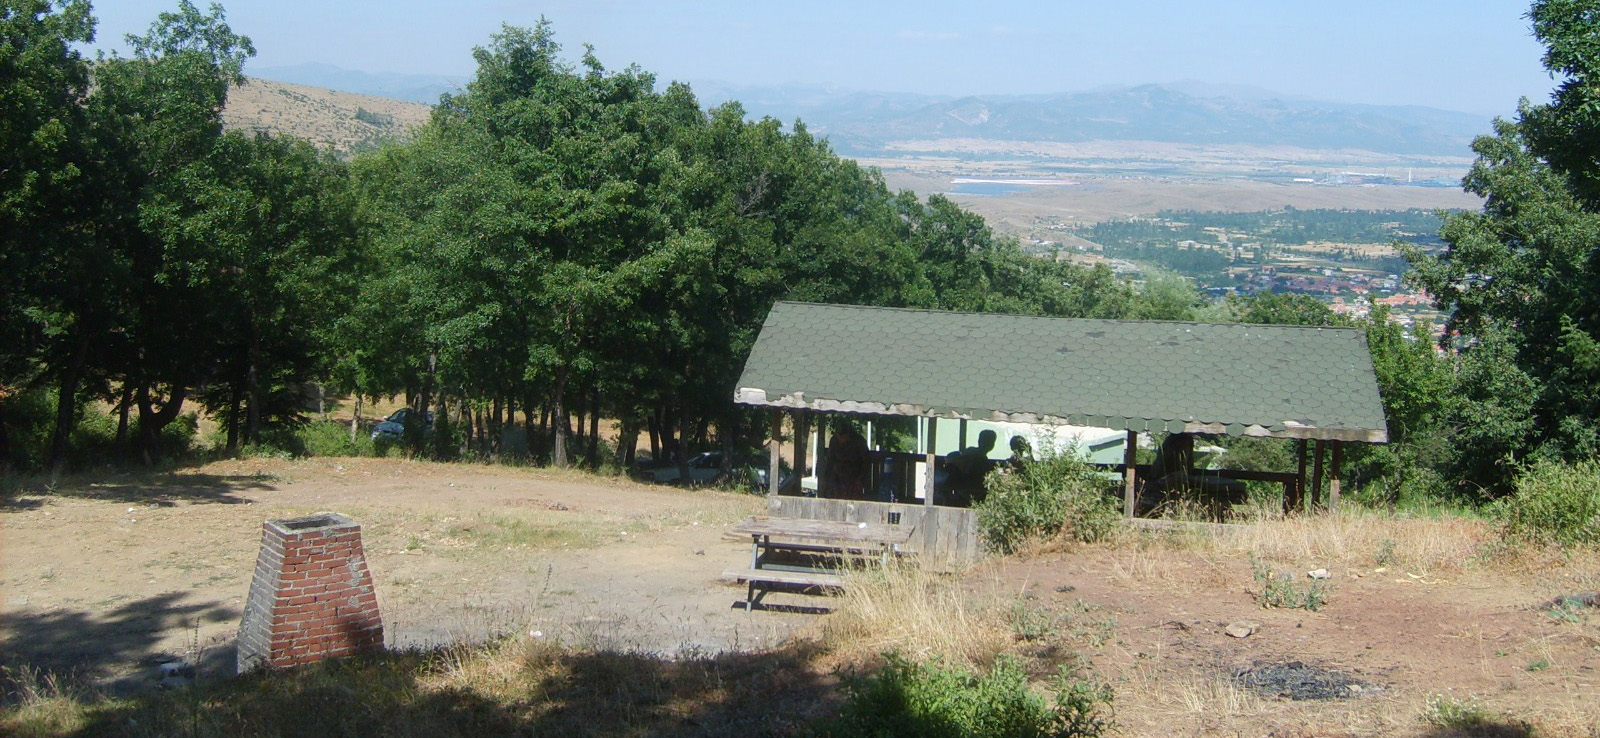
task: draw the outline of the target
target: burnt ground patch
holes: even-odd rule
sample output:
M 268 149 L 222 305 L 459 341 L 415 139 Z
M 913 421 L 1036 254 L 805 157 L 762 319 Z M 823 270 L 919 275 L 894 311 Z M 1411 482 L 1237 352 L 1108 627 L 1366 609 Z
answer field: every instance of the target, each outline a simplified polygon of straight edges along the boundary
M 1255 661 L 1248 667 L 1235 670 L 1232 676 L 1235 682 L 1264 695 L 1281 697 L 1293 700 L 1326 700 L 1347 699 L 1378 691 L 1382 688 L 1360 680 L 1336 670 L 1295 661 L 1279 662 Z

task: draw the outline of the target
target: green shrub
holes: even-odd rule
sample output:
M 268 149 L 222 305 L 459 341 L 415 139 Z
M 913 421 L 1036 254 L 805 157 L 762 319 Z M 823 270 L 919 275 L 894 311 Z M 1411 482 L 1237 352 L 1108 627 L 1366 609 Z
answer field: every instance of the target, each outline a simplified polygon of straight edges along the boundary
M 987 496 L 975 506 L 980 534 L 987 549 L 1002 554 L 1012 553 L 1028 541 L 1066 534 L 1079 541 L 1092 542 L 1106 538 L 1115 530 L 1120 518 L 1116 499 L 1107 493 L 1112 485 L 1082 458 L 1074 455 L 1058 454 L 1025 464 L 1019 469 L 996 470 L 986 479 Z
M 1331 587 L 1326 580 L 1311 580 L 1303 586 L 1297 583 L 1294 573 L 1275 574 L 1270 566 L 1251 555 L 1250 559 L 1253 577 L 1258 587 L 1255 596 L 1256 603 L 1266 609 L 1305 609 L 1311 611 L 1320 611 L 1327 601 Z
M 1523 470 L 1516 479 L 1514 494 L 1498 503 L 1495 511 L 1503 523 L 1502 534 L 1508 541 L 1569 546 L 1600 546 L 1600 463 L 1588 460 L 1570 464 L 1541 460 Z
M 1046 737 L 1101 736 L 1110 730 L 1111 689 L 1074 678 L 1064 670 L 1053 679 L 1054 705 L 1028 687 L 1026 674 L 1016 660 L 1000 656 L 984 676 L 936 662 L 923 664 L 890 653 L 886 666 L 863 675 L 850 673 L 841 676 L 846 699 L 838 717 L 823 724 L 818 732 L 821 736 L 884 738 Z
M 358 432 L 353 441 L 348 423 L 333 421 L 312 421 L 300 427 L 296 433 L 307 455 L 319 457 L 340 456 L 374 456 L 374 442 L 366 432 Z

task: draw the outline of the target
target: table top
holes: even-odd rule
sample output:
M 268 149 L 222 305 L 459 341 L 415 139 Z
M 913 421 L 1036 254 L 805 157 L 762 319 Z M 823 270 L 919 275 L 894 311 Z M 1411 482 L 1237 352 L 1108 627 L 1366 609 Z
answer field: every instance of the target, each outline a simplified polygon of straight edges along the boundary
M 858 543 L 889 544 L 905 543 L 910 539 L 914 526 L 862 523 L 754 516 L 734 527 L 734 532 L 752 535 Z

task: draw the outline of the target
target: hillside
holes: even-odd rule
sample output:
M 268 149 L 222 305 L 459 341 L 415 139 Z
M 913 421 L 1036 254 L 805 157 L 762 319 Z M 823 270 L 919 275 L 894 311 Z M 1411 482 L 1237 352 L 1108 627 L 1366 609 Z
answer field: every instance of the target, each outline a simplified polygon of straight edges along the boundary
M 405 138 L 428 119 L 432 106 L 365 94 L 345 92 L 250 77 L 244 85 L 231 90 L 223 121 L 229 129 L 261 131 L 294 135 L 345 156 L 392 138 Z

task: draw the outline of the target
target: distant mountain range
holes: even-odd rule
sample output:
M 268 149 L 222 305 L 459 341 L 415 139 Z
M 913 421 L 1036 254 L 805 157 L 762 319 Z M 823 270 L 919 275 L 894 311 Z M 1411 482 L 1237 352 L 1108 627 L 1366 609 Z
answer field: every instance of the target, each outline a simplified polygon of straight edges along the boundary
M 1395 154 L 1468 156 L 1471 139 L 1492 129 L 1488 116 L 1417 106 L 1383 106 L 1327 102 L 1288 97 L 1256 88 L 1189 81 L 1046 95 L 940 96 L 855 91 L 813 86 L 733 86 L 712 82 L 691 83 L 705 107 L 737 99 L 750 117 L 773 117 L 788 123 L 802 119 L 813 133 L 828 137 L 838 152 L 857 155 L 882 152 L 895 141 L 949 139 L 1072 142 L 1096 140 L 1282 146 L 1316 149 L 1356 149 Z M 443 94 L 460 90 L 466 80 L 434 75 L 374 74 L 318 64 L 248 70 L 257 77 L 432 104 Z
M 1385 153 L 1468 156 L 1471 139 L 1492 129 L 1488 116 L 1417 106 L 1376 106 L 1288 98 L 1257 89 L 1183 83 L 1171 85 L 1152 84 L 1049 95 L 1012 95 L 944 97 L 831 90 L 820 88 L 694 86 L 705 105 L 738 99 L 751 116 L 769 115 L 784 121 L 804 120 L 811 132 L 827 136 L 838 150 L 849 153 L 873 153 L 894 141 L 962 138 L 995 140 L 1064 142 L 1137 140 L 1179 143 L 1290 146 L 1312 149 L 1359 149 Z

